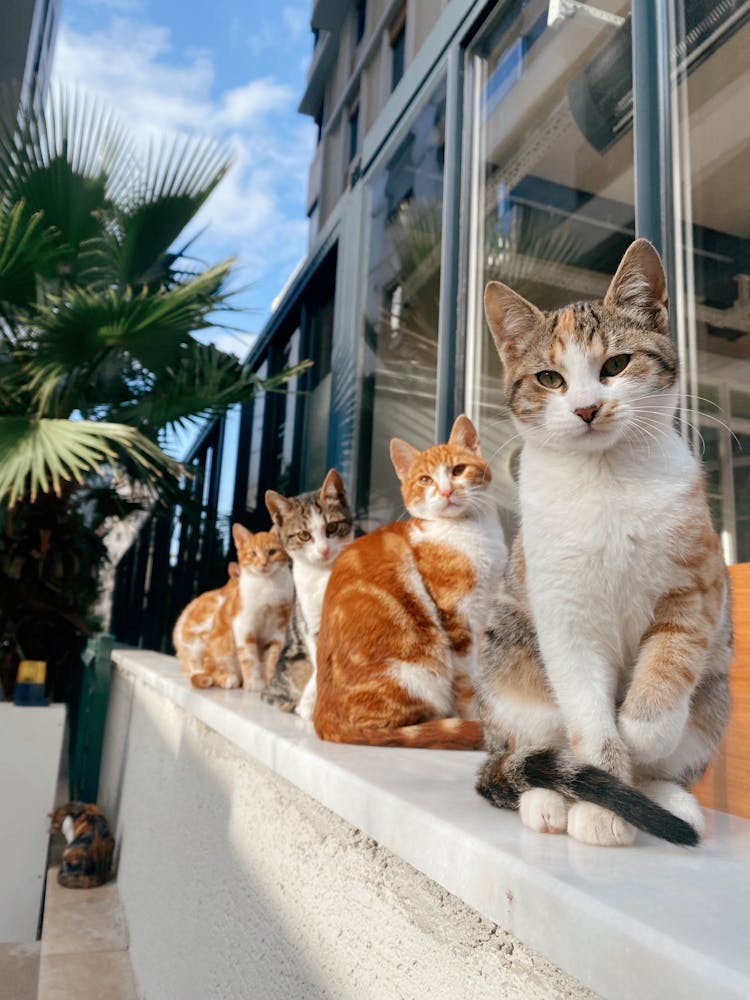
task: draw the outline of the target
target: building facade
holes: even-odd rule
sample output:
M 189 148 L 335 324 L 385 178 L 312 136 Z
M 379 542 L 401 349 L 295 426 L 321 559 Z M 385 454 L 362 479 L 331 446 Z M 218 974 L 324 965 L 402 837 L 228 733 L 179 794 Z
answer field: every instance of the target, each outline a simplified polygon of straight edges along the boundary
M 188 458 L 202 515 L 152 519 L 120 565 L 112 628 L 124 640 L 167 650 L 171 625 L 185 599 L 224 577 L 232 519 L 258 529 L 269 524 L 262 497 L 268 487 L 292 493 L 318 486 L 331 465 L 344 476 L 362 531 L 400 516 L 403 507 L 388 456 L 388 442 L 395 434 L 422 448 L 445 437 L 455 414 L 465 411 L 476 423 L 492 466 L 497 500 L 507 532 L 515 528 L 518 440 L 503 406 L 502 369 L 484 320 L 480 297 L 487 279 L 502 279 L 544 309 L 603 294 L 624 251 L 636 235 L 649 237 L 662 252 L 669 276 L 672 324 L 681 360 L 680 426 L 704 459 L 712 510 L 728 563 L 750 561 L 750 203 L 744 174 L 750 163 L 750 129 L 744 101 L 750 102 L 750 2 L 746 0 L 599 0 L 592 4 L 563 0 L 317 0 L 312 5 L 313 54 L 300 109 L 319 125 L 308 185 L 309 250 L 248 359 L 259 375 L 271 374 L 304 357 L 315 363 L 285 391 L 258 395 L 252 404 L 207 427 Z
M 61 0 L 4 0 L 0 6 L 0 87 L 12 89 L 23 102 L 31 102 L 41 99 L 46 92 L 51 75 L 53 54 L 60 16 Z

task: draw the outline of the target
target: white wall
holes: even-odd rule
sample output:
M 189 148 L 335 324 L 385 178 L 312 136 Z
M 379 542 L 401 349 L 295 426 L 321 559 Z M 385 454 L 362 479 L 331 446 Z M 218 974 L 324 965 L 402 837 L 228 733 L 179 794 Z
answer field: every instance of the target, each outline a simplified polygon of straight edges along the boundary
M 0 702 L 0 942 L 30 943 L 36 940 L 45 880 L 50 821 L 47 814 L 54 807 L 65 721 L 65 705 L 58 704 L 42 707 L 22 707 Z
M 351 1000 L 528 998 L 592 996 L 584 988 L 430 880 L 259 763 L 249 760 L 224 738 L 190 716 L 160 692 L 118 671 L 115 675 L 106 732 L 99 801 L 117 828 L 119 890 L 129 927 L 132 966 L 144 1000 L 313 1000 L 330 997 Z

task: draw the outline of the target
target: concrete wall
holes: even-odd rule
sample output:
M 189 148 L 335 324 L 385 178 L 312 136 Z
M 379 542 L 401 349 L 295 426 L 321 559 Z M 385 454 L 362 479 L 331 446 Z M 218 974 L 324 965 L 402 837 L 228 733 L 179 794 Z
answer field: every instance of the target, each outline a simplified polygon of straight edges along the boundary
M 132 963 L 141 996 L 149 1000 L 241 1000 L 316 1000 L 321 997 L 360 1000 L 491 998 L 591 997 L 590 993 L 443 889 L 278 776 L 247 757 L 156 690 L 116 672 L 107 726 L 99 801 L 117 828 L 119 889 L 129 928 Z

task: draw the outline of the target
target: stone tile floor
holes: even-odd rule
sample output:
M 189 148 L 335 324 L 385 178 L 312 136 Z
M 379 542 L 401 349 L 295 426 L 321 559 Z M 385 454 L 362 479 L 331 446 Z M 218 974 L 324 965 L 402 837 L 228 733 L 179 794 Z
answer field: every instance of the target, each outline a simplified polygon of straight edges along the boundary
M 121 910 L 116 882 L 110 882 L 103 886 L 86 890 L 65 889 L 57 883 L 57 867 L 48 870 L 40 956 L 37 1000 L 137 1000 L 137 993 L 129 959 L 127 931 Z

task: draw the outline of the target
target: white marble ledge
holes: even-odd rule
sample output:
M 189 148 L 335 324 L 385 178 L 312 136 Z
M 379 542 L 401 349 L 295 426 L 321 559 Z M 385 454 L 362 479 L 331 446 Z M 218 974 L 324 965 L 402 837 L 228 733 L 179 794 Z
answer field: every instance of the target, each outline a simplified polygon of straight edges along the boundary
M 240 691 L 194 691 L 180 673 L 176 659 L 152 652 L 119 650 L 113 654 L 119 670 L 148 685 L 405 860 L 562 969 L 610 1000 L 699 1000 L 750 997 L 750 821 L 709 812 L 707 837 L 698 849 L 671 846 L 641 834 L 631 848 L 594 848 L 561 836 L 537 834 L 521 826 L 517 814 L 492 808 L 472 788 L 483 753 L 343 746 L 318 741 L 309 723 L 263 704 L 257 696 Z

